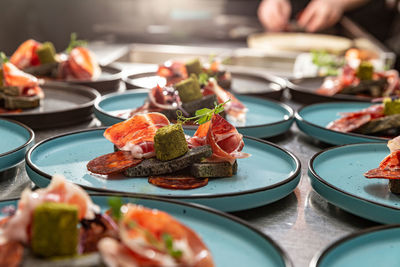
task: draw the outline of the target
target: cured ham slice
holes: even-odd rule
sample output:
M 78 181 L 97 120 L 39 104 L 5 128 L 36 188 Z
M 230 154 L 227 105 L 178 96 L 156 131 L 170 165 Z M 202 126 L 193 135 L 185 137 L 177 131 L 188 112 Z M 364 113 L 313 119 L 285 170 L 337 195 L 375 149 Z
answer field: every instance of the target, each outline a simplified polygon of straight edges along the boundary
M 149 92 L 148 96 L 148 100 L 141 106 L 131 111 L 130 116 L 135 116 L 133 115 L 152 112 L 159 112 L 165 110 L 176 110 L 181 104 L 181 102 L 177 91 L 172 87 L 160 87 L 158 84 L 156 87 L 152 88 Z
M 210 122 L 200 125 L 193 138 L 188 141 L 191 146 L 196 146 L 208 144 L 212 147 L 213 153 L 211 160 L 216 161 L 227 161 L 233 164 L 237 158 L 246 158 L 251 155 L 247 153 L 241 152 L 244 146 L 244 143 L 242 139 L 242 135 L 238 133 L 237 129 L 218 114 L 214 114 Z
M 169 125 L 169 120 L 163 115 L 159 113 L 149 113 L 145 114 L 138 114 L 127 120 L 116 124 L 110 127 L 105 132 L 103 136 L 116 145 L 120 150 L 129 151 L 131 152 L 133 157 L 137 159 L 145 158 L 149 158 L 155 155 L 154 146 L 154 137 L 157 130 L 162 127 Z
M 98 78 L 100 76 L 101 70 L 94 56 L 87 48 L 83 47 L 76 47 L 71 50 L 69 54 L 68 63 L 70 70 L 75 78 L 81 80 L 89 80 Z
M 32 39 L 29 39 L 21 44 L 13 54 L 10 59 L 10 62 L 20 69 L 23 69 L 27 67 L 39 65 L 40 63 L 39 58 L 36 53 L 36 51 L 39 47 L 41 44 Z
M 163 64 L 165 65 L 160 65 L 157 72 L 157 75 L 166 78 L 167 82 L 166 84 L 167 86 L 172 85 L 181 81 L 187 78 L 188 78 L 188 76 L 186 68 L 184 63 L 180 62 L 174 62 L 168 61 Z
M 354 115 L 343 117 L 334 121 L 329 124 L 328 124 L 327 128 L 331 130 L 343 132 L 351 132 L 357 129 L 371 120 L 371 115 L 369 114 L 354 114 Z
M 79 219 L 93 219 L 95 212 L 99 212 L 99 208 L 92 202 L 88 194 L 80 187 L 71 183 L 67 182 L 63 176 L 56 175 L 52 177 L 50 185 L 47 188 L 39 189 L 33 192 L 29 189 L 25 189 L 22 193 L 21 198 L 18 204 L 18 208 L 16 212 L 0 229 L 0 244 L 3 244 L 9 241 L 16 241 L 25 244 L 29 241 L 29 226 L 32 222 L 32 214 L 37 206 L 45 202 L 50 202 L 65 203 L 77 206 Z
M 400 150 L 396 150 L 383 159 L 378 168 L 373 169 L 365 173 L 364 176 L 368 178 L 377 178 L 396 179 L 400 179 Z
M 208 95 L 213 94 L 217 95 L 218 103 L 227 103 L 224 105 L 224 109 L 227 114 L 228 119 L 235 122 L 244 122 L 246 119 L 246 114 L 248 110 L 233 94 L 225 90 L 218 85 L 215 79 L 211 78 L 208 83 L 205 87 L 203 91 L 203 95 Z
M 141 206 L 132 204 L 127 204 L 121 209 L 125 212 L 119 224 L 121 243 L 114 239 L 109 238 L 101 240 L 99 244 L 99 249 L 105 260 L 110 266 L 173 266 L 210 267 L 214 266 L 210 252 L 197 234 L 168 214 L 161 211 L 145 208 Z M 167 234 L 170 244 L 168 249 L 165 239 Z M 171 249 L 181 252 L 178 254 L 172 254 Z
M 374 105 L 370 107 L 356 112 L 342 113 L 342 117 L 328 124 L 327 127 L 328 129 L 343 132 L 351 132 L 357 129 L 363 125 L 374 119 L 379 118 L 384 116 L 383 109 L 383 105 Z

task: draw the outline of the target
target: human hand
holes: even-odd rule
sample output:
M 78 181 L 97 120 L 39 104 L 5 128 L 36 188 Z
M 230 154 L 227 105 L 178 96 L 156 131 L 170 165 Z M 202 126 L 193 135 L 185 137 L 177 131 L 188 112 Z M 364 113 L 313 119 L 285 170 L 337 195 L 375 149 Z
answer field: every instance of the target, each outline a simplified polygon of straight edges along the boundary
M 260 21 L 267 30 L 276 32 L 284 30 L 284 29 L 288 23 L 291 12 L 291 7 L 290 3 L 286 0 L 263 0 L 258 8 L 258 17 Z
M 327 28 L 337 23 L 342 16 L 344 11 L 344 8 L 341 1 L 333 0 L 312 0 L 307 6 L 302 13 L 298 21 L 299 25 L 309 32 L 313 32 Z

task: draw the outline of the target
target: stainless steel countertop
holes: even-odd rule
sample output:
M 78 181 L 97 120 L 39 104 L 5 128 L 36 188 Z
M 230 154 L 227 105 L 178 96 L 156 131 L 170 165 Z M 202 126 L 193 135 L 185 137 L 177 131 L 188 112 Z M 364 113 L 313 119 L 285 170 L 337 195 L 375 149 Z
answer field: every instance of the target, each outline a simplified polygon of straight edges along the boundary
M 279 136 L 267 139 L 292 152 L 301 160 L 302 168 L 302 178 L 297 188 L 288 196 L 272 204 L 249 210 L 232 213 L 247 221 L 265 233 L 278 243 L 287 252 L 295 267 L 308 266 L 313 256 L 334 241 L 352 232 L 376 225 L 377 224 L 350 214 L 332 205 L 312 190 L 307 173 L 307 166 L 309 159 L 317 152 L 329 146 L 316 141 L 300 132 L 294 124 L 290 131 Z M 24 163 L 20 163 L 18 167 L 0 174 L 0 199 L 19 197 L 23 189 L 32 185 L 25 171 Z M 52 136 L 75 130 L 97 127 L 101 125 L 97 119 L 81 124 L 57 129 L 36 131 L 36 143 Z M 285 98 L 283 101 L 296 109 L 300 106 Z

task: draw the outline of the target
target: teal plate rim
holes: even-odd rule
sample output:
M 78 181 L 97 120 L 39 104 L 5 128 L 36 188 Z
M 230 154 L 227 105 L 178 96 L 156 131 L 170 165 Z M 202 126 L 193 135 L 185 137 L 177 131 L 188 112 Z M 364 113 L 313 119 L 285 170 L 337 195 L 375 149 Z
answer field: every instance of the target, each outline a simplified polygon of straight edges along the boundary
M 281 120 L 275 122 L 255 125 L 245 126 L 236 126 L 237 129 L 248 129 L 266 127 L 280 124 L 292 121 L 295 117 L 295 113 L 293 109 L 288 105 L 273 99 L 265 99 L 257 97 L 245 95 L 238 95 L 243 97 L 248 98 L 255 100 L 260 100 L 273 103 L 279 106 L 288 112 L 289 114 L 288 118 Z M 95 110 L 105 116 L 114 119 L 121 119 L 122 122 L 124 119 L 111 115 L 106 111 L 99 106 L 101 102 L 113 97 L 120 95 L 128 94 L 132 94 L 148 93 L 150 89 L 143 88 L 134 89 L 122 92 L 111 93 L 103 96 L 95 102 L 94 107 Z M 186 129 L 196 129 L 198 126 L 187 125 L 182 126 Z
M 351 197 L 370 203 L 376 205 L 394 210 L 400 210 L 400 208 L 393 207 L 388 205 L 376 202 L 347 192 L 331 184 L 326 181 L 320 176 L 318 175 L 313 166 L 314 160 L 320 155 L 331 150 L 337 149 L 338 148 L 351 146 L 368 145 L 374 144 L 377 145 L 382 145 L 385 143 L 377 142 L 372 143 L 366 142 L 360 142 L 362 143 L 349 144 L 341 145 L 332 147 L 321 151 L 317 153 L 309 160 L 308 165 L 308 169 L 314 177 L 327 186 L 339 192 Z
M 2 120 L 10 122 L 18 125 L 22 127 L 28 131 L 29 133 L 29 137 L 27 141 L 22 145 L 14 149 L 0 154 L 0 158 L 16 152 L 24 148 L 34 141 L 35 135 L 32 129 L 20 122 L 6 118 L 0 118 L 0 120 Z
M 348 105 L 352 103 L 362 104 L 363 103 L 368 103 L 366 102 L 320 102 L 322 103 L 317 103 L 309 105 L 304 106 L 299 109 L 295 112 L 295 119 L 300 122 L 308 125 L 322 130 L 327 131 L 340 135 L 346 136 L 350 136 L 362 138 L 366 138 L 374 140 L 387 141 L 391 139 L 387 138 L 373 136 L 355 133 L 346 133 L 329 129 L 328 128 L 317 125 L 306 120 L 300 115 L 300 112 L 305 109 L 314 106 L 328 104 L 336 105 L 339 104 L 344 104 Z
M 257 138 L 248 136 L 244 136 L 244 138 L 256 141 L 273 147 L 285 153 L 294 160 L 296 167 L 294 172 L 289 177 L 282 181 L 272 185 L 254 189 L 244 191 L 228 193 L 209 195 L 185 195 L 173 196 L 174 199 L 211 199 L 227 197 L 243 195 L 259 192 L 265 191 L 279 187 L 290 182 L 298 177 L 301 173 L 301 163 L 297 156 L 291 152 L 271 142 L 267 141 Z M 84 132 L 104 130 L 108 127 L 101 127 L 97 128 L 78 130 L 54 136 L 41 141 L 29 149 L 25 156 L 25 161 L 28 166 L 35 172 L 47 180 L 51 180 L 52 175 L 50 175 L 40 170 L 31 160 L 31 154 L 36 148 L 42 144 L 53 140 L 62 137 L 74 134 L 78 134 Z M 95 192 L 103 192 L 112 193 L 127 194 L 126 192 L 122 192 L 115 190 L 101 189 L 94 187 L 79 185 L 83 188 Z M 138 193 L 128 193 L 128 197 L 130 195 L 132 196 Z
M 371 227 L 348 235 L 339 239 L 339 240 L 335 241 L 319 252 L 312 258 L 309 267 L 318 267 L 322 261 L 330 252 L 338 247 L 344 243 L 353 239 L 363 236 L 363 235 L 378 232 L 382 230 L 386 230 L 396 228 L 400 228 L 400 224 L 396 224 L 392 225 L 383 225 Z
M 293 263 L 286 251 L 277 244 L 273 239 L 263 232 L 244 220 L 240 218 L 225 212 L 220 211 L 210 207 L 195 203 L 189 203 L 176 200 L 152 196 L 148 196 L 143 194 L 132 194 L 112 192 L 102 193 L 89 193 L 89 196 L 99 197 L 103 197 L 116 196 L 124 198 L 135 198 L 148 200 L 152 200 L 169 203 L 173 205 L 184 206 L 196 209 L 222 217 L 234 222 L 247 228 L 255 233 L 271 244 L 281 257 L 286 267 L 292 267 Z M 4 202 L 13 201 L 17 201 L 21 198 L 10 198 L 6 199 L 0 200 L 0 203 Z

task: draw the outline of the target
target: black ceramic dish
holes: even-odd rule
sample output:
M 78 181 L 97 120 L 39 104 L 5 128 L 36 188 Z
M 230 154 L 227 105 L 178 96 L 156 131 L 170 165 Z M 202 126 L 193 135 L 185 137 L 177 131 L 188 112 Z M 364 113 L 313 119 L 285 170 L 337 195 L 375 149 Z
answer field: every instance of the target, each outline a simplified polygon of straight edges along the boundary
M 308 104 L 321 102 L 338 101 L 349 101 L 370 102 L 372 98 L 371 97 L 367 97 L 352 95 L 341 94 L 337 94 L 333 96 L 327 96 L 316 93 L 316 90 L 323 84 L 324 77 L 310 77 L 306 78 L 292 79 L 287 82 L 287 87 L 289 90 L 293 100 L 301 103 Z
M 266 97 L 274 99 L 280 99 L 282 95 L 283 91 L 285 87 L 283 80 L 277 77 L 270 75 L 259 75 L 250 73 L 246 73 L 237 71 L 232 71 L 232 82 L 231 89 L 233 93 L 249 95 L 253 96 Z M 122 79 L 125 81 L 127 89 L 147 88 L 151 88 L 155 87 L 158 83 L 165 84 L 165 79 L 159 76 L 158 76 L 156 72 L 145 72 L 131 75 Z
M 74 124 L 86 121 L 92 118 L 94 102 L 98 99 L 100 99 L 100 94 L 95 90 L 86 86 L 50 81 L 46 81 L 42 86 L 45 96 L 40 107 L 32 109 L 26 110 L 20 113 L 6 113 L 0 114 L 0 117 L 11 119 L 21 122 L 34 129 L 52 128 Z
M 122 78 L 122 70 L 119 69 L 115 67 L 108 65 L 110 66 L 101 66 L 102 73 L 101 73 L 100 77 L 95 80 L 81 81 L 68 81 L 68 83 L 85 85 L 86 86 L 96 89 L 102 95 L 118 91 L 120 87 L 120 82 Z

